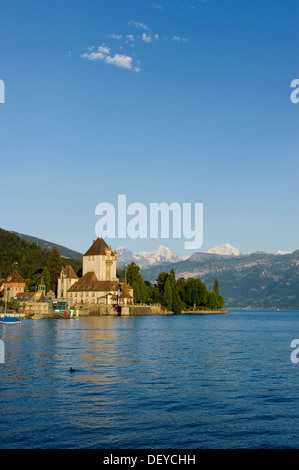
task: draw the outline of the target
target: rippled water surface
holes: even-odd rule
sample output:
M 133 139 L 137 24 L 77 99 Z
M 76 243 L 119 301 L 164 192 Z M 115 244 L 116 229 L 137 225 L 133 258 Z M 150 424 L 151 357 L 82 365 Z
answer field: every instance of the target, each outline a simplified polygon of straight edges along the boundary
M 196 315 L 125 317 L 84 317 L 68 320 L 25 320 L 19 325 L 0 325 L 0 337 L 5 343 L 5 364 L 0 364 L 0 448 L 6 448 L 187 448 L 299 448 L 299 391 L 298 386 L 299 364 L 293 364 L 290 359 L 292 339 L 299 338 L 299 312 L 236 312 L 225 315 Z M 70 367 L 76 368 L 76 373 L 69 372 Z

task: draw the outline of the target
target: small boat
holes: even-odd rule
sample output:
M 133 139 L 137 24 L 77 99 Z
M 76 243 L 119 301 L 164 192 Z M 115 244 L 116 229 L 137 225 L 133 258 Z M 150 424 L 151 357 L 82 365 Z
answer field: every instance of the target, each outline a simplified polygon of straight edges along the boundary
M 18 324 L 22 322 L 20 321 L 23 321 L 18 318 L 11 316 L 5 316 L 1 318 L 0 319 L 0 323 L 13 324 Z

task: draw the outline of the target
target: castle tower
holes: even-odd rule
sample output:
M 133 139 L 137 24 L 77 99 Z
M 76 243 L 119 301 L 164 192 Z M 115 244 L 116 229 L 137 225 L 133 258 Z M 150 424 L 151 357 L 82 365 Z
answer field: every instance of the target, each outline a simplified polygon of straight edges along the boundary
M 78 281 L 78 277 L 71 266 L 67 265 L 66 267 L 62 269 L 60 276 L 58 279 L 57 297 L 61 298 L 68 298 L 68 289 L 70 289 L 74 283 Z
M 113 252 L 111 249 L 102 238 L 99 238 L 93 242 L 93 243 L 86 253 L 83 256 L 83 276 L 89 272 L 95 272 L 98 281 L 116 281 L 117 279 L 116 275 L 117 255 L 116 251 Z

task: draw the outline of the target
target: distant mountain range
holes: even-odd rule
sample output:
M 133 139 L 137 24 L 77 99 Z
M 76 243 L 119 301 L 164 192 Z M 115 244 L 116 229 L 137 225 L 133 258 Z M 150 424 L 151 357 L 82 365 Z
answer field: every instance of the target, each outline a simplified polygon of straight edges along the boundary
M 230 308 L 273 309 L 299 309 L 299 249 L 289 254 L 282 255 L 259 252 L 236 256 L 228 256 L 211 253 L 195 253 L 187 260 L 175 263 L 165 263 L 161 265 L 149 267 L 141 271 L 144 279 L 154 282 L 161 271 L 169 272 L 173 268 L 177 278 L 182 277 L 200 277 L 209 289 L 213 288 L 214 279 L 218 276 L 221 295 L 225 298 L 226 306 Z
M 142 269 L 152 265 L 158 265 L 165 262 L 173 263 L 183 261 L 188 258 L 188 256 L 184 257 L 179 255 L 172 251 L 168 248 L 164 246 L 160 246 L 160 247 L 153 251 L 149 252 L 132 252 L 124 247 L 120 247 L 116 250 L 118 254 L 118 268 L 122 268 L 125 265 L 134 262 Z
M 268 309 L 299 309 L 299 250 L 292 252 L 279 250 L 275 253 L 257 252 L 243 255 L 239 250 L 228 243 L 213 248 L 205 252 L 194 253 L 189 257 L 180 256 L 163 245 L 152 252 L 132 252 L 124 247 L 118 247 L 118 269 L 134 261 L 141 268 L 141 272 L 145 280 L 155 282 L 160 272 L 164 271 L 169 272 L 173 268 L 177 277 L 200 277 L 210 290 L 212 289 L 215 276 L 219 278 L 220 292 L 225 299 L 227 308 Z M 16 234 L 19 238 L 50 250 L 56 245 L 63 256 L 75 260 L 82 261 L 83 254 L 60 245 L 31 236 L 12 232 Z

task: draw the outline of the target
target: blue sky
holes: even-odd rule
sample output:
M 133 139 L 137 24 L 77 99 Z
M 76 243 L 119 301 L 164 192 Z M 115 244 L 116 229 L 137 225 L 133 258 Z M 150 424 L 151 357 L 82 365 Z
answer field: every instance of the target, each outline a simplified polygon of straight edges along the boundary
M 299 106 L 290 102 L 291 81 L 299 77 L 299 50 L 298 33 L 299 5 L 297 0 L 148 0 L 2 0 L 0 7 L 0 77 L 5 83 L 5 104 L 0 104 L 1 212 L 1 227 L 52 241 L 83 252 L 95 237 L 96 207 L 99 202 L 117 203 L 117 194 L 127 194 L 128 203 L 138 201 L 147 205 L 151 202 L 202 202 L 204 206 L 204 251 L 218 244 L 229 242 L 245 253 L 255 251 L 295 250 L 299 248 L 298 168 Z M 108 240 L 114 249 L 121 245 L 131 249 L 149 251 L 163 244 L 185 256 L 184 240 Z

